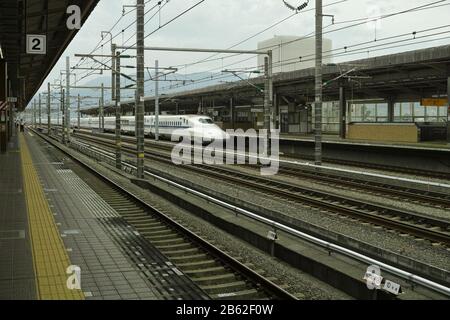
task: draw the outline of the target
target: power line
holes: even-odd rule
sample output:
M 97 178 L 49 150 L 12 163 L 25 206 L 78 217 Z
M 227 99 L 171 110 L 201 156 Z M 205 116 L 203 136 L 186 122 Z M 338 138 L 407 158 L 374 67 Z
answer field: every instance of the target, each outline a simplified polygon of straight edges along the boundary
M 331 57 L 339 57 L 358 54 L 365 53 L 369 51 L 372 52 L 405 46 L 415 45 L 446 39 L 448 38 L 446 37 L 424 41 L 416 41 L 422 39 L 429 37 L 450 33 L 450 31 L 440 32 L 408 39 L 404 39 L 398 41 L 381 44 L 374 45 L 362 48 L 352 50 L 341 53 L 335 54 L 329 54 L 325 56 L 326 58 Z M 181 84 L 169 87 L 162 88 L 162 90 L 173 89 L 180 88 L 178 87 L 188 86 L 200 83 L 208 82 L 219 79 L 228 77 L 228 75 L 223 78 L 222 73 L 218 73 L 216 77 L 213 73 L 213 75 L 198 79 L 191 83 L 187 83 L 186 85 L 181 85 Z M 293 58 L 284 60 L 278 63 L 274 63 L 275 67 L 285 66 L 299 63 L 312 61 L 315 59 L 313 58 L 298 61 L 298 58 Z M 408 44 L 399 45 L 388 47 L 387 46 L 392 44 L 396 44 L 400 42 L 405 42 L 408 41 L 415 41 L 414 43 Z M 437 27 L 423 30 L 415 33 L 427 31 L 434 30 L 450 26 L 449 24 L 445 26 Z M 348 48 L 360 46 L 368 43 L 366 42 L 345 46 Z M 332 50 L 324 51 L 324 53 L 330 53 L 334 51 L 342 50 L 344 47 L 335 49 Z M 400 35 L 388 37 L 384 39 L 392 39 L 396 37 L 400 37 L 406 35 L 404 34 Z M 243 70 L 249 70 L 255 68 L 255 67 L 248 67 Z M 370 50 L 379 47 L 387 47 L 383 48 L 375 50 Z M 230 64 L 226 67 L 234 65 Z M 312 54 L 307 56 L 314 56 Z M 374 40 L 369 43 L 375 42 Z M 297 61 L 289 62 L 293 60 Z M 262 67 L 262 65 L 256 67 Z M 414 33 L 409 33 L 410 35 Z
M 169 0 L 165 0 L 167 1 L 161 5 L 160 2 L 151 8 L 152 9 L 147 10 L 145 14 L 146 14 L 153 10 L 156 6 L 160 6 L 160 9 L 164 8 L 169 2 Z M 158 13 L 159 12 L 155 12 L 144 24 L 144 26 L 154 18 Z M 81 77 L 81 79 L 79 79 L 79 81 L 93 74 L 94 71 L 88 71 L 85 76 Z M 125 44 L 133 38 L 136 34 L 136 32 L 130 36 L 123 44 Z M 105 63 L 104 61 L 105 64 L 111 61 L 111 59 L 107 59 Z M 127 49 L 126 49 L 121 52 L 123 53 L 127 51 Z M 134 43 L 132 46 L 136 45 L 136 43 Z M 134 24 L 134 23 L 135 22 L 131 23 Z M 202 0 L 204 1 L 206 0 Z
M 373 21 L 389 18 L 397 15 L 424 10 L 435 8 L 433 7 L 428 8 L 428 7 L 438 3 L 444 2 L 449 0 L 440 0 L 431 3 L 404 10 L 389 14 L 384 15 L 377 18 L 370 19 L 370 17 L 361 18 L 355 19 L 359 21 L 364 19 L 364 22 L 359 23 L 348 26 L 343 27 L 325 32 L 322 34 L 328 34 L 339 31 L 344 30 L 358 26 L 364 24 L 368 22 Z M 307 39 L 315 37 L 315 32 L 314 32 L 297 39 L 292 40 L 282 44 L 287 45 L 296 42 L 303 41 Z M 272 49 L 277 47 L 277 45 L 271 45 L 273 46 L 268 46 L 260 48 L 262 50 L 268 49 Z M 190 64 L 180 65 L 178 67 L 188 66 L 198 64 L 202 62 L 198 61 Z M 224 59 L 237 56 L 240 54 L 234 54 L 230 55 L 221 58 Z M 326 5 L 324 7 L 333 5 L 344 1 L 339 1 L 334 3 Z M 315 10 L 315 8 L 303 11 L 304 12 Z
M 256 33 L 237 43 L 227 48 L 227 49 L 231 49 L 244 43 L 271 29 L 277 26 L 295 16 L 304 13 L 315 10 L 315 8 L 311 8 L 311 9 L 304 10 L 300 12 L 297 12 L 286 17 L 274 23 L 268 27 Z M 211 61 L 213 60 L 207 60 L 209 59 L 216 56 L 221 54 L 214 54 L 204 59 L 194 62 L 186 64 L 175 66 L 173 67 L 182 67 L 187 68 L 185 67 L 190 66 L 198 64 L 205 62 Z M 341 3 L 349 1 L 350 0 L 341 0 L 326 5 L 323 7 L 328 7 Z M 234 54 L 236 55 L 230 55 L 229 57 L 237 56 L 239 54 Z M 272 47 L 267 47 L 265 48 L 261 48 L 264 49 L 269 49 Z M 224 58 L 220 58 L 218 59 L 222 59 Z

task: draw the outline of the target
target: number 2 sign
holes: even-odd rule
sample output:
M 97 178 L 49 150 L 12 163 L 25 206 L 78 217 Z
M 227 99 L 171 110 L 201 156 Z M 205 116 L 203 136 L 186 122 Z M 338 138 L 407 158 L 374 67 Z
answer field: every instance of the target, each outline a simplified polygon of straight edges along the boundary
M 26 50 L 27 54 L 38 54 L 45 55 L 46 53 L 46 35 L 34 35 L 28 34 L 26 44 L 27 42 Z

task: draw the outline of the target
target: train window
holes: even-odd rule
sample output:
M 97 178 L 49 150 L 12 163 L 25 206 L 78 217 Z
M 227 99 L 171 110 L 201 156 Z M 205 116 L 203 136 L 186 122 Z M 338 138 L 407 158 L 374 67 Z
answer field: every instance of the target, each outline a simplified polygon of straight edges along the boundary
M 199 121 L 200 123 L 207 124 L 213 124 L 213 121 L 211 119 L 207 118 L 200 118 Z

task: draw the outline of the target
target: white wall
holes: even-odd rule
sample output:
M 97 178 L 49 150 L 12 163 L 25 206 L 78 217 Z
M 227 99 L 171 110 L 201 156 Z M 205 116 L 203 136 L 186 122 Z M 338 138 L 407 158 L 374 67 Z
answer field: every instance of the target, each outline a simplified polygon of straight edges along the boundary
M 272 47 L 273 55 L 273 62 L 274 66 L 273 71 L 275 73 L 292 71 L 314 67 L 315 65 L 315 37 L 305 38 L 294 36 L 275 36 L 275 37 L 258 43 L 258 50 L 268 50 L 268 47 Z M 331 63 L 332 57 L 326 57 L 332 54 L 326 51 L 332 50 L 332 41 L 329 39 L 323 39 L 323 49 L 324 55 L 323 62 L 324 64 Z M 258 66 L 263 66 L 264 62 L 264 56 L 262 55 L 258 57 Z M 302 57 L 301 61 L 299 57 Z

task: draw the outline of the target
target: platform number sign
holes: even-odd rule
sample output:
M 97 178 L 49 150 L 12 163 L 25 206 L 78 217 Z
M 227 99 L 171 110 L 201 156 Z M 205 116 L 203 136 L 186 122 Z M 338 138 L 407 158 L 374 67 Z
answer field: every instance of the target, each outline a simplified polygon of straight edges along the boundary
M 46 46 L 47 48 L 46 39 L 46 35 L 33 35 L 29 34 L 28 36 L 27 34 L 27 43 L 26 50 L 27 54 L 38 54 L 45 55 L 46 53 Z

